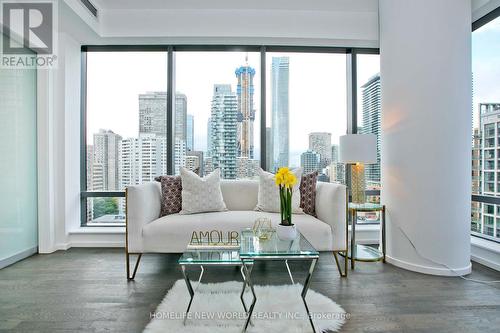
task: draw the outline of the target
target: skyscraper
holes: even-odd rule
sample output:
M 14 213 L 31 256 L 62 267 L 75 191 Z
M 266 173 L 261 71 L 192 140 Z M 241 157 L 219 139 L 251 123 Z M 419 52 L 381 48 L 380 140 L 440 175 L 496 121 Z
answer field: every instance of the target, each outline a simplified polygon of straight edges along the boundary
M 497 185 L 495 179 L 499 176 L 495 174 L 500 172 L 500 164 L 496 156 L 496 152 L 500 147 L 500 103 L 481 103 L 479 106 L 479 130 L 474 133 L 481 138 L 475 138 L 473 143 L 481 145 L 481 151 L 476 153 L 475 157 L 482 160 L 474 165 L 473 176 L 480 177 L 479 181 L 473 182 L 473 186 L 479 186 L 479 194 L 487 196 L 500 196 L 500 189 Z M 481 203 L 480 213 L 472 212 L 477 214 L 472 216 L 480 219 L 475 224 L 477 232 L 492 237 L 500 237 L 500 205 L 496 205 L 487 203 Z
M 93 169 L 92 178 L 92 189 L 98 191 L 110 191 L 119 190 L 119 165 L 120 149 L 122 137 L 110 130 L 106 130 L 100 129 L 99 132 L 93 135 L 93 161 L 92 165 Z
M 207 141 L 207 157 L 211 157 L 212 155 L 212 127 L 211 118 L 209 117 L 207 121 L 207 138 L 206 143 Z
M 166 116 L 167 112 L 167 92 L 149 92 L 144 94 L 139 94 L 139 133 L 153 133 L 157 135 L 166 136 L 167 132 Z
M 273 141 L 272 136 L 272 131 L 270 127 L 266 127 L 266 166 L 265 166 L 267 171 L 272 171 L 273 167 L 273 160 L 272 141 Z
M 333 144 L 331 148 L 332 159 L 332 163 L 338 163 L 339 145 L 337 144 Z
M 203 152 L 201 151 L 190 151 L 186 152 L 186 168 L 187 168 L 193 171 L 197 171 L 198 175 L 203 176 L 204 174 L 204 163 Z
M 272 136 L 272 153 L 273 158 L 272 171 L 276 170 L 280 167 L 289 165 L 289 57 L 273 57 L 271 71 L 271 88 Z
M 186 137 L 186 147 L 188 151 L 193 151 L 194 149 L 194 116 L 190 114 L 187 114 L 187 121 L 186 132 L 187 130 Z
M 332 160 L 331 139 L 331 133 L 323 132 L 314 132 L 309 134 L 309 149 L 316 152 L 320 154 L 320 168 L 325 168 L 330 164 Z
M 166 150 L 166 137 L 153 134 L 140 134 L 138 138 L 129 138 L 122 140 L 121 145 L 121 164 L 120 162 L 121 187 L 124 188 L 131 185 L 135 185 L 154 180 L 154 177 L 161 175 L 166 174 Z
M 222 178 L 231 179 L 236 178 L 237 137 L 237 95 L 231 91 L 231 85 L 227 84 L 215 84 L 211 108 L 211 148 L 213 168 L 220 168 Z
M 381 94 L 380 75 L 376 74 L 367 81 L 362 87 L 363 124 L 363 125 L 359 132 L 361 134 L 375 134 L 377 141 L 377 163 L 368 165 L 365 166 L 365 172 L 367 185 L 378 186 L 380 185 L 380 157 L 381 123 Z
M 301 165 L 304 174 L 312 172 L 317 171 L 320 169 L 320 154 L 316 152 L 311 150 L 307 150 L 307 151 L 301 154 Z
M 187 99 L 186 95 L 181 93 L 177 92 L 175 96 L 175 111 L 173 123 L 174 123 L 174 137 L 185 142 L 187 141 Z
M 236 69 L 235 74 L 237 78 L 237 86 L 236 90 L 238 105 L 237 121 L 238 123 L 238 156 L 243 157 L 254 158 L 254 144 L 253 131 L 255 116 L 254 104 L 253 100 L 254 94 L 254 88 L 253 79 L 255 74 L 255 70 L 247 64 Z

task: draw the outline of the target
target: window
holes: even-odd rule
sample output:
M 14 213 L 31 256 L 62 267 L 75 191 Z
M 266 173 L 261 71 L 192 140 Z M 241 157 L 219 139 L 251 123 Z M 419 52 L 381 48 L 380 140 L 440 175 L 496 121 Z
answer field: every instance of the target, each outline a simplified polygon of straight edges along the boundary
M 500 59 L 498 55 L 500 51 L 500 47 L 497 42 L 500 35 L 500 18 L 497 18 L 473 31 L 472 36 L 473 103 L 472 112 L 473 116 L 472 161 L 472 192 L 478 201 L 472 201 L 471 230 L 473 235 L 493 240 L 500 241 L 498 230 L 500 226 L 500 177 L 500 164 L 495 162 L 500 159 L 500 124 L 499 120 L 500 112 L 500 98 L 498 80 L 500 65 Z
M 287 53 L 270 52 L 266 54 L 267 105 L 266 132 L 267 145 L 266 154 L 267 169 L 273 172 L 283 166 L 302 167 L 305 173 L 318 171 L 320 181 L 345 183 L 344 165 L 338 164 L 338 145 L 339 137 L 345 134 L 347 129 L 346 82 L 346 54 L 304 53 L 285 52 Z
M 128 186 L 154 181 L 155 177 L 164 174 L 178 174 L 182 166 L 204 175 L 219 167 L 225 179 L 256 178 L 256 170 L 260 167 L 273 171 L 282 166 L 303 167 L 305 172 L 318 171 L 320 181 L 346 183 L 344 165 L 338 162 L 338 139 L 353 127 L 348 116 L 347 97 L 357 95 L 349 93 L 347 73 L 356 73 L 355 65 L 347 61 L 350 53 L 357 54 L 355 49 L 302 47 L 218 46 L 157 46 L 82 46 L 82 92 L 83 96 L 82 111 L 82 226 L 123 225 L 125 214 L 124 190 Z M 378 55 L 359 55 L 358 92 L 362 104 L 365 87 L 361 83 L 379 72 Z M 380 167 L 378 162 L 367 174 L 368 189 L 376 191 L 370 200 L 379 201 Z M 379 101 L 366 104 L 376 119 L 371 132 L 379 131 L 380 107 L 380 85 L 370 97 Z M 379 216 L 361 216 L 363 222 L 378 222 Z M 358 120 L 363 127 L 363 118 L 359 115 Z M 358 111 L 365 114 L 361 106 Z
M 167 168 L 166 152 L 167 62 L 167 52 L 87 52 L 86 57 L 86 181 L 86 191 L 99 191 L 103 192 L 122 191 L 128 186 L 154 180 L 155 176 L 166 174 Z M 82 211 L 83 224 L 89 225 L 124 224 L 125 206 L 124 200 L 116 197 L 88 197 Z
M 201 175 L 207 174 L 220 167 L 222 179 L 256 178 L 260 162 L 260 52 L 179 52 L 175 53 L 175 66 L 176 110 L 174 118 L 175 143 L 174 156 L 174 173 L 178 174 L 181 166 L 185 166 Z M 186 134 L 188 114 L 194 130 Z M 189 136 L 193 146 L 190 150 L 186 145 Z

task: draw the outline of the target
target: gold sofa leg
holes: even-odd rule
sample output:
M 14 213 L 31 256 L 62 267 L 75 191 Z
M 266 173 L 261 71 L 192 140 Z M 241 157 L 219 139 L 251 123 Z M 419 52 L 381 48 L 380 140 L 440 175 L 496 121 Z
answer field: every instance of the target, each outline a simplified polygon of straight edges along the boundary
M 135 277 L 140 261 L 141 257 L 142 257 L 142 253 L 138 254 L 138 255 L 134 268 L 132 275 L 131 277 L 130 272 L 130 255 L 134 253 L 130 253 L 126 252 L 126 264 L 127 280 L 133 280 Z

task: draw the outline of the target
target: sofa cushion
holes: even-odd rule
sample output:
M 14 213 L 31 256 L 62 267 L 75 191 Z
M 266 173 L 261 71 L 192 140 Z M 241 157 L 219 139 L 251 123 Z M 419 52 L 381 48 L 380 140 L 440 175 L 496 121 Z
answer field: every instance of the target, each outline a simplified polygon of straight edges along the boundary
M 166 216 L 153 221 L 145 225 L 142 230 L 144 252 L 183 252 L 190 240 L 193 231 L 202 232 L 214 230 L 221 231 L 227 235 L 228 232 L 235 231 L 239 232 L 246 228 L 250 228 L 253 226 L 255 219 L 265 217 L 270 218 L 274 227 L 280 222 L 279 213 L 271 213 L 255 211 L 227 211 L 223 212 L 218 212 L 204 213 L 189 215 L 183 215 L 175 214 Z M 301 232 L 311 243 L 318 251 L 327 251 L 333 249 L 331 226 L 310 215 L 301 214 L 293 216 L 293 222 Z
M 180 212 L 182 208 L 182 182 L 180 176 L 165 175 L 167 176 L 160 176 L 155 178 L 155 180 L 161 183 L 161 190 L 162 194 L 161 205 L 161 209 L 160 216 L 164 216 Z
M 259 185 L 258 181 L 254 180 L 245 180 L 241 179 L 235 180 L 226 180 L 222 179 L 221 182 L 221 189 L 224 201 L 228 210 L 253 210 L 257 204 L 257 198 Z
M 182 182 L 182 209 L 179 214 L 192 214 L 204 212 L 224 211 L 227 210 L 222 194 L 220 184 L 220 169 L 217 169 L 208 175 L 202 178 L 193 172 L 183 167 L 180 170 Z
M 275 183 L 275 175 L 261 169 L 258 171 L 259 179 L 258 202 L 255 210 L 267 212 L 280 212 L 280 204 L 279 187 Z M 300 207 L 300 192 L 299 187 L 302 174 L 302 168 L 299 168 L 292 170 L 297 179 L 297 183 L 293 186 L 292 203 L 292 213 L 297 214 L 303 213 Z
M 318 170 L 310 173 L 303 175 L 300 183 L 300 206 L 305 214 L 310 214 L 308 215 L 316 216 L 315 208 L 316 202 L 316 187 L 318 174 Z

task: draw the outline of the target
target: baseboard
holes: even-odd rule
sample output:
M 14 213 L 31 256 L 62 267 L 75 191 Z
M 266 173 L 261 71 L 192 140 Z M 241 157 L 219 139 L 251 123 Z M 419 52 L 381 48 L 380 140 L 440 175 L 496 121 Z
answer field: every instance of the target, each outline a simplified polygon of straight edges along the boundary
M 101 241 L 103 242 L 97 241 L 91 241 L 87 242 L 72 242 L 70 246 L 68 247 L 87 247 L 108 248 L 124 248 L 126 243 L 122 242 L 109 242 Z
M 6 258 L 0 259 L 0 269 L 4 268 L 28 257 L 34 254 L 38 253 L 38 246 L 37 246 L 22 251 L 15 254 Z
M 470 274 L 472 269 L 472 265 L 470 262 L 468 266 L 461 268 L 454 268 L 452 272 L 450 269 L 443 267 L 444 268 L 439 268 L 431 266 L 427 266 L 419 265 L 407 262 L 390 256 L 386 256 L 386 261 L 391 264 L 398 267 L 408 270 L 420 273 L 432 275 L 447 276 L 458 276 Z

